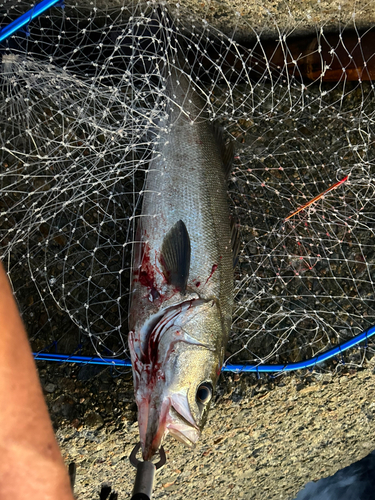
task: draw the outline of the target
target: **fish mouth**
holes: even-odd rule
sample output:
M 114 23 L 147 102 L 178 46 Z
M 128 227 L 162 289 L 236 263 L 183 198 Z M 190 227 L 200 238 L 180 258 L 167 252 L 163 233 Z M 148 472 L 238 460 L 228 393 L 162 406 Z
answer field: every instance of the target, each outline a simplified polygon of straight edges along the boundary
M 175 398 L 168 398 L 162 404 L 159 412 L 156 412 L 155 409 L 150 409 L 147 420 L 147 429 L 140 427 L 140 435 L 142 447 L 143 460 L 150 460 L 160 447 L 163 440 L 169 433 L 180 442 L 190 447 L 194 446 L 199 439 L 200 435 L 200 431 L 195 423 L 191 414 L 186 405 L 181 406 L 182 395 L 177 394 Z
M 167 427 L 167 431 L 176 439 L 186 445 L 190 447 L 194 446 L 200 437 L 200 431 L 196 425 L 188 421 L 172 406 L 169 413 L 171 420 Z

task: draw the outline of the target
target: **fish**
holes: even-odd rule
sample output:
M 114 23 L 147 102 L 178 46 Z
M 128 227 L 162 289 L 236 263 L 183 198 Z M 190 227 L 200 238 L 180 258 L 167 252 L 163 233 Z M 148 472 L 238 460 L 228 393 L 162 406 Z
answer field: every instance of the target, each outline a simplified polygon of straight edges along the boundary
M 236 231 L 230 215 L 227 194 L 227 180 L 234 153 L 233 143 L 226 145 L 221 129 L 209 121 L 202 113 L 204 101 L 187 75 L 176 67 L 170 69 L 166 78 L 166 113 L 159 123 L 159 137 L 147 170 L 141 211 L 134 240 L 131 282 L 131 295 L 128 341 L 132 365 L 135 398 L 138 410 L 138 423 L 143 459 L 150 460 L 160 447 L 168 433 L 188 446 L 194 446 L 201 434 L 223 363 L 232 321 L 234 269 Z

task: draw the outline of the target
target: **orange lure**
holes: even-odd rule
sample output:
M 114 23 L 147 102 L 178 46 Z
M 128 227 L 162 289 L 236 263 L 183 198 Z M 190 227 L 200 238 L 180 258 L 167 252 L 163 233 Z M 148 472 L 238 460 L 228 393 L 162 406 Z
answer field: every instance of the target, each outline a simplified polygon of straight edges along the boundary
M 306 203 L 301 206 L 287 217 L 286 216 L 285 221 L 291 218 L 320 199 L 329 192 L 335 189 L 342 184 L 348 179 L 349 175 L 347 175 L 342 179 L 331 186 L 329 187 L 321 193 Z

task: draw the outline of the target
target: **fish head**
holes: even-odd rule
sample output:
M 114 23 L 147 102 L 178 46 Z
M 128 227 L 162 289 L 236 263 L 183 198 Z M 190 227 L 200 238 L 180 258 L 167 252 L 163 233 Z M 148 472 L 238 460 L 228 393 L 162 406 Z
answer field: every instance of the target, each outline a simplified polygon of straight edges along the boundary
M 159 448 L 163 440 L 168 433 L 190 447 L 197 442 L 207 418 L 207 413 L 212 399 L 223 361 L 224 341 L 224 334 L 220 311 L 217 302 L 198 300 L 174 309 L 163 316 L 150 334 L 145 349 L 150 348 L 151 341 L 154 356 L 152 364 L 146 355 L 136 369 L 135 378 L 135 388 L 140 436 L 144 460 L 149 460 Z M 157 342 L 155 342 L 155 331 L 159 332 Z

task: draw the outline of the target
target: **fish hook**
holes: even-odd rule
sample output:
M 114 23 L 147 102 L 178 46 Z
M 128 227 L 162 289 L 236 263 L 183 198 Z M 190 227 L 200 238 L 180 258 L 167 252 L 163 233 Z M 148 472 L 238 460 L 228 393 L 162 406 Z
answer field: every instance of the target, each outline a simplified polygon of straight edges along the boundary
M 155 472 L 163 467 L 166 462 L 166 455 L 163 447 L 161 446 L 159 450 L 159 454 L 160 460 L 155 464 L 150 461 L 139 461 L 136 456 L 142 444 L 138 443 L 134 448 L 129 457 L 130 463 L 137 469 L 135 481 L 131 500 L 151 500 L 154 483 Z

